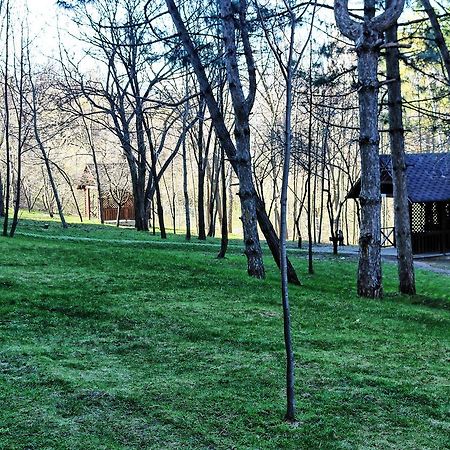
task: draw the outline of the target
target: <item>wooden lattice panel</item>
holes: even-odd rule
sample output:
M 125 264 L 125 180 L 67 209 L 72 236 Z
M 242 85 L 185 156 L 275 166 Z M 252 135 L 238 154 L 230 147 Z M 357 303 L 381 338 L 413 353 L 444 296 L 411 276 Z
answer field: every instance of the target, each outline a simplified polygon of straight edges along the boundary
M 411 213 L 411 230 L 413 233 L 417 232 L 421 232 L 425 231 L 425 203 L 413 203 Z

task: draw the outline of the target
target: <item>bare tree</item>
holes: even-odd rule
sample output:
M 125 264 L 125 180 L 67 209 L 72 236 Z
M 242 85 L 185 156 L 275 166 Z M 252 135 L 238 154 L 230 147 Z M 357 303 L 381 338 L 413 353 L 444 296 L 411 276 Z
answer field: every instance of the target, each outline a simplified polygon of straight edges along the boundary
M 10 41 L 10 4 L 8 0 L 6 5 L 5 50 L 6 48 L 4 78 L 4 99 L 5 121 L 4 125 L 6 160 L 6 176 L 4 212 L 3 232 L 3 236 L 8 236 L 8 223 L 10 202 L 11 184 L 11 156 L 10 133 L 11 133 L 10 126 L 10 106 L 9 101 L 10 97 L 9 88 L 9 63 Z
M 31 93 L 31 101 L 28 103 L 31 110 L 31 114 L 32 126 L 35 140 L 40 151 L 46 168 L 47 175 L 51 188 L 53 196 L 57 206 L 58 212 L 61 222 L 63 228 L 67 228 L 68 226 L 64 215 L 63 208 L 57 185 L 52 171 L 51 164 L 45 145 L 45 143 L 41 136 L 41 131 L 39 125 L 39 117 L 41 110 L 38 104 L 38 90 L 31 71 L 30 56 L 28 53 L 29 80 Z M 42 84 L 40 87 L 45 92 L 46 87 Z M 50 208 L 50 200 L 48 204 Z
M 24 64 L 25 60 L 25 49 L 24 30 L 22 26 L 21 35 L 20 56 L 19 67 L 19 71 L 17 83 L 17 88 L 18 104 L 15 105 L 17 120 L 17 148 L 16 183 L 13 218 L 10 231 L 10 237 L 14 237 L 15 232 L 18 224 L 18 220 L 21 197 L 22 177 L 22 159 L 24 148 L 28 133 L 28 129 L 25 129 L 24 98 L 25 94 L 24 90 L 25 70 Z M 28 41 L 26 45 L 30 45 Z
M 280 251 L 278 238 L 265 210 L 264 202 L 257 196 L 253 182 L 251 161 L 249 148 L 250 140 L 249 115 L 253 106 L 256 83 L 254 62 L 250 44 L 246 16 L 247 3 L 243 0 L 239 5 L 224 0 L 220 2 L 221 15 L 228 83 L 236 117 L 234 127 L 235 143 L 233 142 L 207 76 L 197 48 L 194 43 L 176 5 L 174 0 L 166 0 L 167 7 L 186 51 L 198 80 L 201 92 L 204 97 L 210 113 L 216 135 L 220 142 L 239 180 L 239 195 L 241 202 L 242 217 L 244 232 L 244 240 L 248 265 L 248 272 L 251 276 L 263 277 L 265 272 L 256 224 L 258 222 L 276 262 L 280 266 Z M 239 74 L 237 59 L 237 53 L 235 36 L 239 30 L 242 42 L 249 78 L 249 93 L 245 97 Z M 299 283 L 298 277 L 289 262 L 289 281 Z

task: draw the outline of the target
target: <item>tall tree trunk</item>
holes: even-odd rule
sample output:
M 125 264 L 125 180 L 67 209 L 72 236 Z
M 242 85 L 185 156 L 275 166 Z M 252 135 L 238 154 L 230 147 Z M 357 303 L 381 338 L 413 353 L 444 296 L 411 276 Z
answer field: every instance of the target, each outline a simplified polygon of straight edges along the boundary
M 185 224 L 186 228 L 185 239 L 190 241 L 191 237 L 190 207 L 189 200 L 188 179 L 187 156 L 187 148 L 186 141 L 188 136 L 186 135 L 183 140 L 182 145 L 182 156 L 183 178 L 183 188 L 185 211 Z M 185 107 L 183 118 L 183 129 L 186 130 L 187 124 L 187 116 L 189 108 L 189 104 L 190 103 L 186 102 Z M 188 73 L 186 70 L 185 79 L 185 92 L 186 98 L 188 95 L 189 88 L 188 83 Z
M 401 80 L 399 66 L 399 49 L 395 45 L 386 49 L 386 73 L 388 85 L 389 125 L 390 145 L 392 164 L 392 171 L 394 203 L 394 218 L 398 265 L 399 287 L 400 292 L 407 294 L 414 295 L 416 291 L 411 238 L 411 228 L 409 210 L 409 204 L 406 180 L 406 165 L 402 108 Z M 387 43 L 397 44 L 398 40 L 397 31 L 396 23 L 386 31 L 386 39 Z M 391 0 L 386 0 L 386 9 L 391 5 Z
M 79 104 L 80 113 L 88 141 L 89 146 L 91 150 L 94 167 L 97 188 L 99 216 L 100 222 L 102 224 L 104 224 L 104 218 L 103 195 L 101 183 L 101 179 L 99 171 L 99 168 L 96 151 L 93 138 L 92 127 L 90 130 L 85 116 L 83 112 L 81 104 Z
M 102 190 L 101 181 L 95 147 L 92 142 L 91 148 L 93 160 L 94 168 L 96 176 L 96 180 L 98 200 L 99 215 L 100 223 L 104 225 L 104 209 L 103 194 Z
M 382 296 L 381 249 L 381 204 L 380 181 L 379 144 L 378 119 L 378 83 L 377 74 L 379 50 L 373 45 L 364 44 L 357 48 L 358 54 L 358 77 L 360 86 L 358 91 L 359 103 L 360 125 L 361 177 L 361 191 L 360 195 L 361 213 L 361 222 L 359 244 L 360 248 L 357 286 L 359 295 L 364 297 L 377 298 Z
M 247 257 L 248 269 L 249 275 L 259 278 L 265 278 L 265 272 L 262 255 L 257 226 L 257 214 L 256 201 L 257 195 L 253 183 L 253 178 L 250 155 L 250 130 L 248 121 L 241 121 L 236 117 L 235 128 L 236 147 L 237 153 L 236 164 L 237 174 L 239 181 L 239 190 L 238 194 L 241 204 L 241 218 L 243 229 L 245 248 L 245 253 Z
M 249 166 L 245 173 L 240 170 L 238 162 L 242 163 L 241 152 L 237 150 L 238 144 L 234 145 L 222 114 L 207 77 L 197 50 L 182 19 L 174 0 L 166 0 L 166 5 L 179 34 L 190 60 L 209 110 L 216 135 L 220 141 L 233 168 L 241 182 L 242 177 L 246 175 L 248 179 L 246 185 L 251 185 L 253 202 L 241 203 L 241 208 L 255 204 L 257 219 L 276 262 L 280 265 L 280 255 L 279 240 L 267 215 L 264 203 L 257 195 L 253 183 L 250 160 L 244 162 Z M 228 47 L 233 46 L 235 31 L 228 30 L 224 42 L 228 63 L 231 59 L 231 71 L 238 66 L 233 63 L 236 59 L 236 50 Z M 251 86 L 250 92 L 253 93 L 257 90 L 254 77 L 255 72 L 251 55 L 248 50 L 248 37 L 246 33 L 246 58 L 250 76 Z M 288 262 L 289 282 L 300 284 L 292 266 Z M 245 104 L 245 110 L 249 113 L 253 103 L 254 93 L 247 97 Z M 241 85 L 239 80 L 228 78 L 230 88 L 236 89 L 236 81 Z M 227 14 L 222 14 L 223 18 L 233 22 L 233 14 L 228 11 Z M 255 244 L 255 240 L 252 235 L 250 240 L 245 241 L 246 248 Z M 252 211 L 247 211 L 243 209 L 241 214 L 251 218 Z M 250 138 L 250 128 L 242 130 L 249 136 Z M 255 226 L 257 245 L 259 245 L 259 240 Z M 258 266 L 264 268 L 262 258 Z M 250 275 L 260 276 L 260 272 Z M 230 69 L 227 67 L 227 77 Z M 240 14 L 240 20 L 244 20 Z
M 10 157 L 11 159 L 10 138 L 10 117 L 8 84 L 9 86 L 9 45 L 10 23 L 10 11 L 9 0 L 6 2 L 6 24 L 5 61 L 4 84 L 4 99 L 5 117 L 4 121 L 5 139 L 6 163 L 6 175 L 5 200 L 3 230 L 3 236 L 8 236 L 8 223 L 10 202 L 11 184 L 11 164 Z
M 189 199 L 188 182 L 187 161 L 186 144 L 186 139 L 184 139 L 182 146 L 183 170 L 183 191 L 184 195 L 185 213 L 185 218 L 186 232 L 185 236 L 186 240 L 191 240 L 191 234 L 190 211 Z
M 197 140 L 198 146 L 198 157 L 197 161 L 198 173 L 198 182 L 197 187 L 198 191 L 197 204 L 198 228 L 198 240 L 206 240 L 205 207 L 205 186 L 206 164 L 207 161 L 204 135 L 204 119 L 205 111 L 204 100 L 203 95 L 200 99 L 199 110 L 199 119 Z
M 19 219 L 18 218 L 20 206 L 21 196 L 21 184 L 22 164 L 21 145 L 19 144 L 17 162 L 17 180 L 16 184 L 14 204 L 13 219 L 11 225 L 10 233 L 10 237 L 14 237 L 15 232 L 17 228 Z M 19 143 L 21 138 L 20 136 L 21 132 L 19 132 Z M 21 126 L 19 124 L 19 129 Z
M 361 192 L 360 196 L 361 214 L 360 237 L 359 241 L 360 251 L 357 286 L 359 295 L 372 298 L 382 297 L 381 250 L 381 206 L 378 121 L 378 95 L 379 85 L 377 77 L 377 71 L 380 48 L 382 42 L 380 35 L 395 23 L 403 10 L 404 6 L 404 0 L 393 0 L 389 7 L 382 13 L 375 18 L 375 0 L 364 0 L 364 22 L 359 23 L 351 18 L 348 8 L 348 0 L 335 0 L 335 15 L 337 24 L 341 32 L 347 37 L 355 42 L 358 59 L 358 65 L 360 133 L 359 139 L 361 158 Z
M 198 211 L 198 240 L 205 240 L 206 238 L 205 210 L 205 204 L 204 206 L 205 200 L 204 196 L 205 190 L 205 169 L 201 168 L 199 163 L 198 182 L 198 205 L 197 203 Z
M 156 217 L 155 212 L 154 197 L 153 197 L 151 202 L 152 220 L 152 233 L 154 237 L 156 234 Z
M 221 172 L 222 194 L 222 210 L 221 233 L 221 245 L 219 253 L 217 257 L 220 258 L 224 258 L 228 247 L 228 234 L 227 211 L 227 195 L 226 176 L 225 159 L 225 155 L 222 145 L 221 147 Z
M 294 53 L 294 45 L 296 17 L 291 8 L 289 2 L 288 7 L 291 18 L 291 26 L 289 54 L 286 70 L 285 121 L 285 138 L 281 196 L 280 245 L 280 257 L 281 287 L 283 314 L 284 335 L 286 358 L 286 410 L 285 419 L 291 422 L 295 421 L 295 394 L 294 389 L 295 373 L 295 364 L 291 332 L 291 324 L 288 281 L 288 263 L 286 242 L 287 240 L 287 221 L 288 189 L 292 138 L 291 118 L 292 114 L 292 84 L 295 68 L 293 59 Z
M 219 190 L 220 168 L 220 158 L 218 155 L 218 141 L 216 138 L 215 142 L 212 161 L 210 174 L 211 172 L 210 181 L 211 185 L 209 201 L 209 208 L 208 212 L 209 216 L 209 222 L 208 237 L 214 237 L 215 233 L 217 213 L 218 207 L 217 209 L 218 202 Z
M 228 229 L 229 233 L 233 233 L 233 206 L 234 202 L 233 185 L 232 187 L 233 181 L 233 171 L 231 170 L 229 175 L 228 192 L 228 196 L 229 202 L 227 210 L 228 210 Z
M 0 174 L 0 217 L 3 217 L 4 215 L 4 202 L 3 189 L 3 185 L 1 173 Z
M 311 46 L 310 55 L 309 68 L 308 99 L 309 112 L 308 115 L 308 148 L 307 179 L 307 206 L 308 214 L 307 218 L 308 238 L 308 274 L 314 274 L 313 259 L 313 246 L 312 223 L 314 216 L 312 209 L 311 177 L 312 175 L 312 131 L 313 109 L 314 105 L 313 103 L 312 80 L 312 48 Z
M 175 236 L 176 232 L 176 192 L 175 188 L 173 164 L 172 162 L 171 169 L 171 174 L 172 194 L 172 208 L 171 208 L 173 223 L 173 233 Z
M 135 227 L 137 231 L 148 231 L 148 220 L 146 208 L 145 203 L 145 180 L 139 176 L 135 182 L 137 186 L 133 186 L 134 213 L 135 219 Z
M 57 206 L 58 212 L 61 222 L 63 228 L 69 228 L 65 218 L 61 201 L 59 195 L 55 180 L 54 179 L 49 160 L 47 156 L 45 148 L 39 136 L 39 131 L 38 133 L 37 128 L 35 125 L 35 137 L 44 159 L 45 165 L 55 201 Z M 49 202 L 49 209 L 50 207 L 50 200 Z
M 164 213 L 162 203 L 160 188 L 160 185 L 158 181 L 155 181 L 155 189 L 157 205 L 157 212 L 161 239 L 166 239 L 167 235 L 164 220 Z

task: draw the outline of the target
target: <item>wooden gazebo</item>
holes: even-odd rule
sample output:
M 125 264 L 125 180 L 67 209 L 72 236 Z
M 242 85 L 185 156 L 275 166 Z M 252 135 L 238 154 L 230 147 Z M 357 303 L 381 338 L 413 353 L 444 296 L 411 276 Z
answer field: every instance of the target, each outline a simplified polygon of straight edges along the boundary
M 421 153 L 419 154 L 407 154 L 406 159 L 406 165 L 407 187 L 410 210 L 411 233 L 413 250 L 414 254 L 433 253 L 445 253 L 450 251 L 450 153 Z M 390 155 L 380 155 L 381 187 L 381 193 L 388 197 L 393 197 L 392 172 L 392 164 Z M 361 186 L 359 179 L 348 194 L 348 198 L 359 198 Z M 395 240 L 390 241 L 395 245 Z M 391 236 L 395 235 L 392 230 Z
M 134 207 L 133 200 L 127 167 L 122 163 L 112 163 L 110 164 L 100 164 L 98 167 L 102 192 L 102 210 L 104 221 L 123 220 L 134 220 Z M 94 217 L 100 218 L 99 209 L 98 193 L 95 168 L 93 164 L 87 164 L 77 186 L 78 189 L 84 191 L 84 216 L 89 220 Z

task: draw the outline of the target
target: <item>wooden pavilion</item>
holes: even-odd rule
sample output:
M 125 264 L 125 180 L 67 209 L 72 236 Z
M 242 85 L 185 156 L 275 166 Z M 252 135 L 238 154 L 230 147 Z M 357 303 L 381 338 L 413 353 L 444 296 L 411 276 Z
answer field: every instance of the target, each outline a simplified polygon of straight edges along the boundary
M 450 153 L 430 153 L 410 154 L 406 155 L 406 167 L 407 187 L 410 210 L 410 217 L 413 254 L 436 253 L 445 253 L 450 251 Z M 381 193 L 388 197 L 393 197 L 392 170 L 392 164 L 390 155 L 380 155 L 381 187 Z M 390 244 L 395 246 L 394 229 L 382 228 L 382 245 Z M 361 186 L 359 179 L 350 191 L 347 197 L 355 199 L 359 198 Z
M 127 167 L 122 163 L 114 163 L 112 164 L 100 164 L 98 167 L 102 192 L 102 207 L 103 217 L 105 221 L 121 220 L 134 220 L 134 207 L 133 200 Z M 87 164 L 76 188 L 84 192 L 84 215 L 88 220 L 100 217 L 99 208 L 100 208 L 96 178 L 96 173 L 94 164 Z

